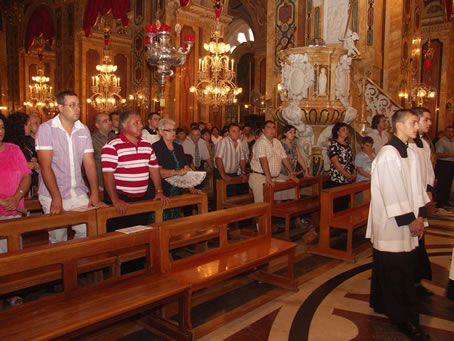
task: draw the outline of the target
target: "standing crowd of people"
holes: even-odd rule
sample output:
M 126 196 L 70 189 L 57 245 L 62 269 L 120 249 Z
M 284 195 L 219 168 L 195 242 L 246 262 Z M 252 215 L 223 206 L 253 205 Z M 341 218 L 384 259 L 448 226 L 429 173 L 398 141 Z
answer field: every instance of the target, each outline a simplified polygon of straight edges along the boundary
M 228 185 L 234 177 L 241 177 L 243 184 L 228 186 L 228 195 L 236 195 L 247 189 L 247 183 L 253 194 L 254 202 L 263 202 L 263 186 L 274 186 L 274 181 L 299 181 L 297 178 L 310 176 L 308 167 L 295 142 L 296 127 L 283 126 L 281 141 L 277 139 L 276 124 L 268 120 L 254 135 L 250 127 L 231 123 L 221 130 L 209 123 L 192 123 L 189 131 L 177 127 L 173 120 L 162 118 L 158 112 L 149 113 L 146 128 L 142 123 L 142 118 L 134 111 L 95 115 L 93 133 L 80 120 L 81 105 L 78 97 L 73 91 L 64 91 L 57 96 L 58 115 L 41 124 L 39 115 L 15 113 L 6 118 L 0 115 L 0 220 L 20 217 L 24 212 L 24 196 L 37 194 L 44 213 L 57 214 L 80 207 L 103 207 L 112 204 L 122 216 L 127 212 L 129 203 L 150 199 L 160 200 L 164 207 L 171 197 L 182 194 L 182 189 L 171 185 L 165 178 L 186 174 L 190 171 L 212 170 L 214 199 L 216 200 L 216 179 L 223 179 Z M 372 242 L 374 250 L 371 297 L 371 305 L 377 312 L 386 314 L 401 331 L 415 339 L 425 340 L 428 336 L 420 329 L 416 297 L 431 295 L 429 291 L 421 286 L 421 279 L 431 279 L 430 266 L 424 244 L 424 229 L 427 224 L 425 205 L 434 198 L 441 209 L 453 205 L 449 202 L 454 171 L 454 127 L 448 125 L 444 135 L 433 145 L 427 135 L 432 124 L 430 111 L 424 108 L 400 109 L 392 117 L 393 136 L 388 136 L 388 119 L 380 114 L 372 118 L 370 133 L 362 138 L 360 151 L 355 156 L 349 142 L 349 126 L 341 122 L 334 125 L 328 153 L 330 161 L 328 188 L 371 179 L 371 199 L 367 236 Z M 109 222 L 108 231 L 136 224 L 145 224 L 153 221 L 153 217 L 146 214 L 132 219 L 116 218 Z M 67 228 L 49 231 L 49 239 L 51 243 L 67 240 Z M 86 237 L 86 225 L 73 225 L 74 238 Z M 179 209 L 166 209 L 163 219 L 173 219 L 182 215 Z M 342 198 L 333 204 L 335 210 L 345 209 L 350 203 Z M 294 191 L 283 191 L 276 200 L 294 199 Z M 0 252 L 7 252 L 5 240 L 0 240 Z M 200 188 L 189 188 L 190 193 L 200 193 Z M 100 190 L 104 191 L 104 199 L 100 200 Z

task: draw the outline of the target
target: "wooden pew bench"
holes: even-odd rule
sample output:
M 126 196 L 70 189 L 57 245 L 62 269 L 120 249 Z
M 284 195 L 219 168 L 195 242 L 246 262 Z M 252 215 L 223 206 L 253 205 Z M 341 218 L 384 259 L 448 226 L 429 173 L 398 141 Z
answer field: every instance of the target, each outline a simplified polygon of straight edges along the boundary
M 323 177 L 301 178 L 298 184 L 291 180 L 284 182 L 275 182 L 274 187 L 264 186 L 264 202 L 270 203 L 271 207 L 271 216 L 285 219 L 285 239 L 289 241 L 290 220 L 294 217 L 300 216 L 304 214 L 316 212 L 320 209 L 320 197 L 319 197 L 322 186 Z M 275 202 L 274 195 L 277 192 L 294 188 L 295 194 L 295 199 L 277 203 Z M 301 197 L 301 189 L 311 187 L 311 195 Z
M 197 205 L 198 209 L 198 214 L 208 213 L 208 202 L 206 193 L 201 194 L 184 194 L 179 196 L 171 197 L 168 205 L 164 207 L 161 206 L 161 201 L 153 200 L 131 203 L 128 205 L 128 209 L 125 215 L 128 216 L 144 213 L 155 212 L 155 222 L 163 222 L 163 210 L 171 208 L 183 207 L 189 205 Z M 120 250 L 116 250 L 113 254 L 116 258 L 116 263 L 114 276 L 119 276 L 122 264 L 129 261 L 145 257 L 145 248 L 142 246 L 132 248 L 125 248 Z M 172 248 L 182 247 L 202 241 L 209 235 L 215 236 L 216 232 L 207 230 L 202 233 L 194 233 L 182 236 L 172 241 L 173 243 Z M 115 207 L 112 206 L 107 208 L 101 208 L 97 209 L 97 218 L 98 234 L 106 233 L 106 228 L 107 220 L 113 218 L 121 217 Z
M 259 281 L 266 282 L 291 290 L 297 290 L 297 284 L 293 277 L 293 267 L 296 244 L 291 242 L 272 238 L 271 233 L 271 215 L 270 205 L 265 203 L 258 203 L 209 213 L 155 224 L 153 226 L 159 233 L 159 239 L 155 244 L 160 246 L 159 258 L 161 271 L 171 277 L 191 285 L 191 293 L 246 272 L 254 270 L 250 277 Z M 212 228 L 212 226 L 218 226 L 219 247 L 179 260 L 171 262 L 169 258 L 169 253 L 172 238 L 176 236 Z M 228 243 L 227 228 L 228 224 L 247 219 L 258 219 L 259 231 L 257 236 L 234 243 Z M 267 265 L 270 261 L 283 256 L 288 258 L 288 276 L 284 277 L 262 270 L 257 269 L 262 266 Z
M 318 245 L 312 245 L 308 246 L 308 251 L 318 254 L 334 258 L 351 261 L 355 261 L 355 254 L 352 245 L 353 231 L 358 228 L 364 226 L 367 222 L 369 210 L 369 198 L 364 195 L 370 188 L 370 181 L 362 181 L 364 182 L 355 183 L 333 188 L 321 190 L 320 235 Z M 347 230 L 347 243 L 345 251 L 336 249 L 331 247 L 331 228 Z M 349 208 L 335 213 L 333 213 L 333 203 L 336 198 L 344 197 L 349 195 Z M 362 192 L 364 200 L 361 204 L 355 206 L 355 194 Z
M 87 236 L 93 236 L 97 235 L 96 210 L 90 210 L 85 212 L 68 212 L 58 215 L 38 215 L 15 219 L 0 221 L 0 237 L 7 237 L 8 252 L 4 255 L 8 255 L 12 252 L 20 250 L 20 238 L 23 234 L 37 231 L 50 230 L 64 226 L 84 223 L 87 224 Z M 42 269 L 34 269 L 27 272 L 19 273 L 14 273 L 0 282 L 0 294 L 11 292 L 36 285 L 50 282 L 61 279 L 61 274 L 57 265 L 52 265 Z M 100 254 L 95 257 L 85 258 L 81 258 L 77 268 L 78 273 L 85 273 L 105 268 L 109 268 L 112 273 L 115 272 L 115 257 L 107 253 L 105 254 Z
M 42 208 L 40 203 L 38 199 L 25 199 L 24 202 L 24 206 L 25 210 L 26 210 L 33 213 L 42 213 Z
M 113 322 L 147 311 L 162 304 L 178 300 L 179 304 L 179 324 L 177 325 L 152 314 L 146 313 L 147 322 L 153 327 L 177 340 L 191 340 L 192 336 L 184 322 L 190 318 L 184 314 L 190 313 L 189 304 L 189 286 L 159 273 L 158 268 L 151 267 L 154 252 L 152 230 L 126 235 L 119 232 L 33 248 L 0 255 L 0 279 L 22 272 L 26 272 L 55 265 L 59 266 L 64 285 L 64 292 L 0 311 L 0 340 L 47 340 L 57 338 L 72 338 Z M 147 266 L 145 270 L 83 287 L 78 287 L 77 272 L 79 259 L 95 257 L 99 254 L 108 253 L 124 247 L 133 247 L 144 244 L 147 249 Z
M 227 196 L 227 186 L 230 185 L 241 184 L 243 183 L 241 177 L 232 178 L 231 182 L 228 184 L 222 179 L 216 179 L 216 192 L 217 190 L 216 197 L 217 195 L 216 202 L 216 209 L 220 210 L 249 204 L 254 202 L 253 195 L 250 190 L 245 194 L 234 196 Z

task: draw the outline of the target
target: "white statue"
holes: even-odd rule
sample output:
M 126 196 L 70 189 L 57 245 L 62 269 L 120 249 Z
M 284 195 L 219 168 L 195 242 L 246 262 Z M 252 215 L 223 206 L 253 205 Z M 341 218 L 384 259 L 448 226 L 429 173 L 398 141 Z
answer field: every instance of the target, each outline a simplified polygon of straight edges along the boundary
M 314 83 L 314 67 L 309 63 L 307 54 L 293 54 L 289 56 L 289 63 L 287 64 L 281 63 L 282 71 L 282 86 L 287 92 L 288 99 L 293 100 L 300 100 L 308 97 L 308 90 Z
M 309 94 L 308 93 L 309 88 L 313 86 L 315 74 L 314 76 L 314 67 L 309 63 L 307 54 L 304 54 L 303 63 L 304 81 L 303 96 L 304 98 L 308 98 Z
M 348 56 L 360 56 L 360 51 L 356 48 L 355 43 L 359 39 L 359 35 L 355 32 L 352 32 L 349 28 L 345 37 L 338 40 L 343 41 L 343 47 L 348 50 Z
M 321 68 L 320 71 L 320 73 L 318 81 L 318 96 L 327 96 L 326 91 L 327 81 L 326 70 L 325 68 Z
M 336 68 L 335 77 L 335 91 L 336 97 L 342 104 L 346 108 L 350 106 L 349 99 L 348 100 L 349 95 L 350 85 L 350 72 L 351 58 L 346 55 L 342 55 L 339 62 Z
M 335 124 L 330 124 L 320 133 L 319 138 L 317 142 L 317 145 L 321 148 L 321 152 L 324 162 L 324 169 L 327 173 L 329 171 L 331 162 L 328 155 L 328 149 L 330 145 L 332 136 L 332 129 L 334 125 Z
M 303 123 L 301 118 L 302 113 L 297 100 L 292 100 L 289 104 L 282 112 L 282 116 L 286 121 L 290 125 L 294 126 L 296 130 L 297 146 L 305 161 L 308 166 L 310 163 L 310 158 L 312 149 L 313 139 L 313 131 L 311 126 Z

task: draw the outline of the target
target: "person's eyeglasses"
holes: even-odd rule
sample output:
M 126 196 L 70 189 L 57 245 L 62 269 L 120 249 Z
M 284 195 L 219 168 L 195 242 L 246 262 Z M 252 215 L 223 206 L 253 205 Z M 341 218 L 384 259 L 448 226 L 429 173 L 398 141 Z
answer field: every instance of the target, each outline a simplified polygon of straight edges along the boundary
M 81 105 L 80 103 L 71 103 L 69 104 L 64 104 L 64 106 L 68 106 L 72 109 L 76 108 L 74 107 L 79 107 L 80 109 Z
M 162 131 L 169 132 L 176 132 L 176 129 L 174 128 L 170 128 L 168 129 L 161 129 Z

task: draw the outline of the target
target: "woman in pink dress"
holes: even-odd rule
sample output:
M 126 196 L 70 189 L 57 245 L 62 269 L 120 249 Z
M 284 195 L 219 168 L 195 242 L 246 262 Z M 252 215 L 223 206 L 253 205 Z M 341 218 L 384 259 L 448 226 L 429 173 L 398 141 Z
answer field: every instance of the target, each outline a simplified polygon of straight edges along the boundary
M 3 142 L 5 137 L 5 117 L 0 113 L 0 220 L 21 217 L 21 213 L 17 209 L 24 209 L 24 195 L 28 192 L 31 181 L 31 171 L 21 150 L 17 145 Z M 7 252 L 7 244 L 6 239 L 0 239 L 0 253 Z

